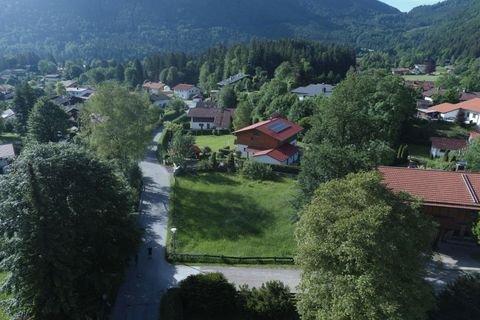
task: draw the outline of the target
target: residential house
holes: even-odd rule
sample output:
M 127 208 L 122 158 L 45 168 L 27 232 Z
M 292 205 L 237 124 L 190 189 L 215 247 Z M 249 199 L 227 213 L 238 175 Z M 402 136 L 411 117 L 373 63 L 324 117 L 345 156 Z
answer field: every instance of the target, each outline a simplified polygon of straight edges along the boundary
M 219 87 L 223 87 L 228 85 L 232 85 L 241 81 L 248 78 L 251 78 L 251 76 L 247 74 L 243 73 L 238 73 L 238 74 L 231 76 L 230 77 L 219 82 L 217 84 Z
M 165 108 L 168 104 L 171 99 L 170 97 L 163 93 L 160 93 L 156 94 L 152 94 L 150 97 L 150 99 L 154 105 L 158 106 L 162 108 Z
M 425 64 L 415 64 L 414 67 L 414 72 L 417 74 L 426 74 L 427 72 L 428 66 Z
M 13 144 L 9 143 L 11 144 L 1 144 L 0 147 L 0 174 L 2 174 L 7 173 L 8 167 L 9 164 L 14 160 L 15 156 L 15 152 Z
M 49 74 L 44 76 L 44 81 L 47 82 L 55 82 L 55 83 L 59 81 L 60 81 L 61 76 L 58 74 Z
M 185 100 L 187 100 L 194 96 L 199 94 L 201 93 L 199 88 L 195 87 L 194 85 L 186 84 L 179 84 L 173 88 L 174 94 L 176 96 Z
M 10 108 L 5 110 L 1 113 L 1 117 L 4 122 L 7 122 L 15 120 L 16 118 L 15 112 L 11 109 Z
M 195 131 L 202 130 L 214 129 L 225 130 L 230 130 L 232 125 L 232 121 L 234 114 L 234 109 L 230 109 L 210 107 L 198 107 L 189 109 L 187 115 L 190 119 L 190 128 Z
M 408 68 L 392 68 L 391 70 L 392 74 L 401 75 L 407 75 L 411 73 L 410 69 Z
M 152 82 L 148 81 L 143 84 L 143 89 L 149 93 L 149 94 L 153 94 L 158 95 L 164 90 L 165 86 L 165 84 L 161 82 Z
M 297 95 L 297 97 L 301 100 L 303 100 L 308 97 L 314 97 L 322 95 L 327 96 L 331 96 L 333 92 L 335 87 L 333 85 L 327 84 L 321 83 L 323 84 L 312 84 L 305 87 L 299 87 L 293 90 L 292 91 L 293 94 Z
M 383 176 L 383 181 L 387 187 L 396 192 L 405 192 L 420 199 L 423 212 L 431 216 L 438 226 L 436 238 L 436 242 L 453 239 L 459 240 L 472 239 L 471 228 L 476 221 L 480 210 L 480 174 L 473 173 L 433 170 L 415 169 L 396 167 L 379 167 L 378 170 Z
M 70 88 L 66 88 L 67 93 L 69 96 L 81 99 L 82 101 L 86 101 L 93 95 L 94 91 L 92 89 L 84 87 L 72 87 Z
M 456 120 L 459 112 L 463 112 L 464 122 L 467 124 L 471 123 L 473 124 L 480 125 L 480 98 L 474 98 L 474 99 L 455 104 L 449 103 L 444 103 L 428 108 L 425 112 L 430 118 L 434 119 L 438 119 L 452 122 Z
M 61 85 L 62 83 L 65 88 L 71 88 L 78 87 L 78 83 L 74 80 L 66 80 L 64 81 L 60 81 Z
M 432 143 L 430 152 L 431 156 L 435 158 L 443 156 L 447 151 L 460 151 L 464 150 L 467 146 L 468 142 L 466 139 L 457 139 L 442 137 L 431 137 L 431 143 Z
M 463 102 L 471 100 L 476 98 L 480 98 L 480 92 L 469 92 L 465 91 L 461 93 L 460 98 L 460 102 Z
M 234 132 L 236 139 L 236 151 L 240 153 L 241 157 L 252 159 L 257 162 L 280 165 L 289 165 L 298 162 L 299 158 L 299 150 L 296 144 L 297 135 L 304 130 L 302 127 L 290 121 L 279 117 L 271 119 L 254 124 L 238 130 Z

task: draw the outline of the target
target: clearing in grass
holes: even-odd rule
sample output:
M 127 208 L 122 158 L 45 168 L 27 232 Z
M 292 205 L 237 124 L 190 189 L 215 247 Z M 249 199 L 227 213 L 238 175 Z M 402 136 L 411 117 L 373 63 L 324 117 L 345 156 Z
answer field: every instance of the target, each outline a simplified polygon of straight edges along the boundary
M 294 256 L 294 225 L 292 218 L 294 212 L 289 202 L 295 192 L 294 187 L 295 179 L 280 178 L 276 181 L 254 181 L 246 179 L 238 175 L 231 175 L 216 173 L 203 173 L 203 174 L 184 176 L 176 179 L 172 201 L 172 211 L 170 225 L 177 227 L 176 242 L 177 253 L 195 253 L 249 257 L 254 256 Z
M 195 139 L 195 144 L 198 146 L 202 149 L 207 146 L 211 148 L 212 151 L 216 152 L 220 149 L 224 148 L 228 146 L 232 149 L 233 149 L 235 145 L 234 144 L 235 136 L 231 135 L 218 135 L 220 136 L 212 135 L 206 135 L 202 136 L 196 136 Z

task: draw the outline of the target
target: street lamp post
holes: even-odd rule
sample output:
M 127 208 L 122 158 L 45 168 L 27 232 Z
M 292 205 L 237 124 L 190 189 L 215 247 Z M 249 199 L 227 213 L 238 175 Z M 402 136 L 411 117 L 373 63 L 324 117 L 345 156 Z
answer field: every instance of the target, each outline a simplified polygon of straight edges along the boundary
M 175 255 L 176 245 L 176 241 L 175 237 L 176 237 L 177 228 L 173 227 L 170 229 L 172 233 L 172 254 Z

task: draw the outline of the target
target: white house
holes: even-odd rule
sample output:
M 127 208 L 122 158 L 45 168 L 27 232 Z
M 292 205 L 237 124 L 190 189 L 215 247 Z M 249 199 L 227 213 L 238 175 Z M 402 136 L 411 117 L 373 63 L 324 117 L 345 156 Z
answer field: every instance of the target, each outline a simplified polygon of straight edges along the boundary
M 426 112 L 430 117 L 452 122 L 456 120 L 460 112 L 464 113 L 463 114 L 465 124 L 473 124 L 480 125 L 480 98 L 477 98 L 455 104 L 447 103 L 440 104 L 427 109 Z
M 333 85 L 327 84 L 321 83 L 323 84 L 312 84 L 305 87 L 299 87 L 293 90 L 292 91 L 293 94 L 297 95 L 297 97 L 301 100 L 303 100 L 308 97 L 315 97 L 321 95 L 327 96 L 328 97 L 332 95 L 335 87 Z
M 0 174 L 5 173 L 6 173 L 7 166 L 14 160 L 15 156 L 15 152 L 13 144 L 4 144 L 0 145 Z
M 11 121 L 16 119 L 15 112 L 11 109 L 9 108 L 2 112 L 1 117 L 4 122 L 6 122 Z
M 444 155 L 448 151 L 459 151 L 464 150 L 467 146 L 468 142 L 464 139 L 456 139 L 441 137 L 432 137 L 431 140 L 432 144 L 430 153 L 433 158 L 440 157 Z
M 157 95 L 161 93 L 164 89 L 165 88 L 165 84 L 161 82 L 152 82 L 148 81 L 150 82 L 145 82 L 143 85 L 143 89 L 148 92 L 148 93 Z
M 229 109 L 210 107 L 197 107 L 195 108 L 189 109 L 187 115 L 190 119 L 190 124 L 191 130 L 196 130 L 194 131 L 212 129 L 229 130 L 231 127 L 234 111 L 233 109 Z
M 160 94 L 152 94 L 150 98 L 154 105 L 158 106 L 162 108 L 165 108 L 168 104 L 171 99 L 166 95 L 162 93 L 158 93 Z
M 193 96 L 197 95 L 201 93 L 200 89 L 194 86 L 195 85 L 183 84 L 179 84 L 173 88 L 174 94 L 174 95 L 183 99 L 186 100 L 190 99 Z

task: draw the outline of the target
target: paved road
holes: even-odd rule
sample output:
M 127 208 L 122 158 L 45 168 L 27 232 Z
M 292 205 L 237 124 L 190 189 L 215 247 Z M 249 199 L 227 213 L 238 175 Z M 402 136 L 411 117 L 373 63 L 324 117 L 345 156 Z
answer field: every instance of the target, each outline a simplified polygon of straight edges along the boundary
M 132 256 L 132 261 L 123 284 L 120 289 L 111 316 L 111 320 L 159 320 L 159 305 L 161 296 L 168 288 L 176 286 L 178 282 L 190 275 L 199 273 L 216 271 L 223 272 L 230 281 L 238 285 L 245 284 L 252 286 L 258 286 L 262 283 L 269 280 L 284 280 L 293 288 L 298 281 L 299 271 L 275 269 L 232 268 L 222 267 L 198 267 L 181 265 L 175 266 L 168 263 L 165 259 L 164 250 L 166 242 L 170 185 L 170 175 L 166 168 L 159 164 L 156 157 L 156 142 L 160 138 L 161 129 L 155 133 L 154 141 L 147 152 L 145 159 L 140 164 L 144 178 L 145 190 L 142 194 L 142 201 L 139 209 L 142 213 L 138 218 L 138 222 L 145 231 L 143 241 L 138 252 L 138 262 Z M 152 258 L 148 254 L 148 248 L 152 248 Z

